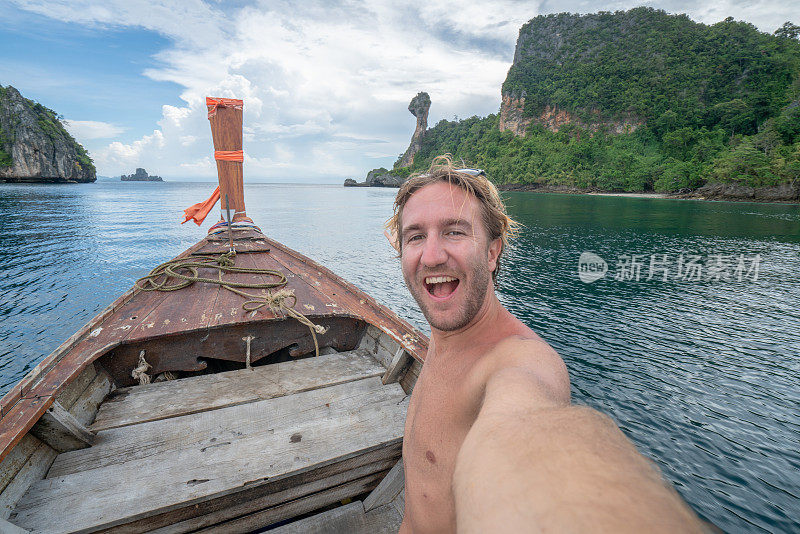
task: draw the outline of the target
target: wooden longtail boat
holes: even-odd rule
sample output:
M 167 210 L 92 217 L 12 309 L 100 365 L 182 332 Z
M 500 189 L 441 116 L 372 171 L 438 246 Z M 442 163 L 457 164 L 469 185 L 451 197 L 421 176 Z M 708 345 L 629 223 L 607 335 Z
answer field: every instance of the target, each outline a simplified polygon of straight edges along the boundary
M 189 266 L 167 265 L 177 273 L 165 283 L 178 289 L 158 288 L 168 277 L 159 273 L 140 281 L 49 355 L 2 399 L 0 416 L 0 532 L 246 532 L 275 526 L 275 532 L 396 532 L 403 514 L 401 447 L 406 406 L 427 348 L 427 338 L 368 295 L 314 261 L 263 235 L 245 215 L 242 177 L 242 101 L 209 98 L 209 110 L 220 181 L 219 193 L 228 216 L 205 238 L 175 259 Z M 207 279 L 183 284 L 185 278 Z

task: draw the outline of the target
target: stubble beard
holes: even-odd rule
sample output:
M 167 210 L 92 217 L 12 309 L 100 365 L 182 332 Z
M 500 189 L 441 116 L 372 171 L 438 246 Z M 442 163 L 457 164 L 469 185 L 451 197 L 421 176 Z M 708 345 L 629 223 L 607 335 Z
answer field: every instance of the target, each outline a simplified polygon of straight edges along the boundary
M 429 309 L 425 300 L 427 293 L 424 283 L 424 276 L 420 276 L 417 280 L 412 280 L 404 273 L 404 279 L 408 288 L 431 327 L 441 331 L 455 331 L 465 327 L 475 318 L 484 302 L 488 290 L 491 273 L 486 267 L 476 262 L 472 266 L 470 286 L 462 288 L 466 291 L 463 305 L 458 309 L 448 313 L 446 317 L 436 317 Z M 463 278 L 459 278 L 459 290 L 466 282 Z

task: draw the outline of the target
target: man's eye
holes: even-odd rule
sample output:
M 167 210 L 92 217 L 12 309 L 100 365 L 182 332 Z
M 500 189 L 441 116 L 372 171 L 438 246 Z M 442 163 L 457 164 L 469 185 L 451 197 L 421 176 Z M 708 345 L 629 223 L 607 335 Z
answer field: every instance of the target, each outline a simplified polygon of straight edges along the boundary
M 465 235 L 464 232 L 457 230 L 452 230 L 447 232 L 447 235 Z
M 421 237 L 423 236 L 416 234 L 418 235 L 413 235 L 408 238 L 407 242 L 409 242 L 423 238 Z

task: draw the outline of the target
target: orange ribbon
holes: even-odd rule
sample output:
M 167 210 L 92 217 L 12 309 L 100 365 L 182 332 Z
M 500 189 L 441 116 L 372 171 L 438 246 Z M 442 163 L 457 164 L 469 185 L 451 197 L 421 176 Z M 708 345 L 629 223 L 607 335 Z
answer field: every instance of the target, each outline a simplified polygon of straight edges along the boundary
M 208 108 L 208 118 L 211 119 L 216 114 L 217 108 L 224 107 L 230 107 L 241 110 L 243 109 L 243 100 L 239 99 L 225 98 L 218 98 L 206 97 L 206 104 Z
M 193 220 L 199 226 L 201 225 L 220 197 L 220 190 L 218 185 L 212 194 L 206 201 L 198 203 L 184 210 L 185 216 L 185 220 L 180 224 Z
M 214 156 L 215 160 L 222 161 L 226 161 L 243 162 L 243 150 L 238 150 L 234 151 L 215 151 Z

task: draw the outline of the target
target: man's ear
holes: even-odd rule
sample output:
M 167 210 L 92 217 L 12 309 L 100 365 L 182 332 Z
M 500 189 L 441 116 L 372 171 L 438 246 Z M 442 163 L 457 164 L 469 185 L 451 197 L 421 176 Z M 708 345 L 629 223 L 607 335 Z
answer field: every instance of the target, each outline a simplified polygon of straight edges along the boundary
M 384 234 L 391 246 L 395 249 L 398 254 L 402 253 L 401 252 L 398 239 L 397 240 L 397 235 L 393 232 L 390 233 L 388 229 L 384 230 Z
M 497 267 L 497 261 L 500 253 L 502 249 L 502 241 L 500 237 L 490 243 L 487 254 L 488 258 L 488 264 L 490 272 L 494 272 Z

